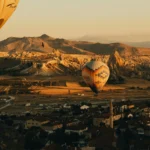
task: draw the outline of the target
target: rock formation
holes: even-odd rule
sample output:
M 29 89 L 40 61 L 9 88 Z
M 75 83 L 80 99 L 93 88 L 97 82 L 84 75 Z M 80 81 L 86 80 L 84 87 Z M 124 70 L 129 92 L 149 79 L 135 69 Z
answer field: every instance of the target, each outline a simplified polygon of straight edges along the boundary
M 108 61 L 108 65 L 110 69 L 110 74 L 109 83 L 123 83 L 125 82 L 125 78 L 123 76 L 123 68 L 125 64 L 125 60 L 122 58 L 121 57 L 117 51 L 115 51 L 110 57 Z

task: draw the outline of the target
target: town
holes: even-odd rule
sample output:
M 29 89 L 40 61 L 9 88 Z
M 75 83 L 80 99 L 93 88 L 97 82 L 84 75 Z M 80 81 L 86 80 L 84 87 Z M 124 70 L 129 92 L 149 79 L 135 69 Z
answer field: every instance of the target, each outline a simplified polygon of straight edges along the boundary
M 45 104 L 32 103 L 20 104 L 22 112 L 15 111 L 8 108 L 3 108 L 2 105 L 6 104 L 13 105 L 10 107 L 18 108 L 14 102 L 16 98 L 8 96 L 1 98 L 1 106 L 0 121 L 0 149 L 3 150 L 24 150 L 70 150 L 149 150 L 150 146 L 150 108 L 149 110 L 150 103 L 148 100 L 142 101 L 131 101 L 128 99 L 122 99 L 117 102 L 112 99 L 111 100 L 95 101 L 86 100 L 82 101 L 64 101 L 60 103 L 43 103 Z

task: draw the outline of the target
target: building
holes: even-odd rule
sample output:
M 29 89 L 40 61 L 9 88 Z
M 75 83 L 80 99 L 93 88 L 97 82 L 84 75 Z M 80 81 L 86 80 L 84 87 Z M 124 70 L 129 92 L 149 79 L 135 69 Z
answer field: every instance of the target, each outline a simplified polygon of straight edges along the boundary
M 74 133 L 76 133 L 80 135 L 83 135 L 84 132 L 88 130 L 88 127 L 80 123 L 80 124 L 66 127 L 65 133 L 69 134 Z
M 97 116 L 93 118 L 93 125 L 99 127 L 101 122 L 102 123 L 103 123 L 107 126 L 111 125 L 110 124 L 110 114 L 102 114 L 104 115 Z M 117 114 L 113 116 L 113 121 L 117 121 L 118 120 L 121 118 L 121 114 Z

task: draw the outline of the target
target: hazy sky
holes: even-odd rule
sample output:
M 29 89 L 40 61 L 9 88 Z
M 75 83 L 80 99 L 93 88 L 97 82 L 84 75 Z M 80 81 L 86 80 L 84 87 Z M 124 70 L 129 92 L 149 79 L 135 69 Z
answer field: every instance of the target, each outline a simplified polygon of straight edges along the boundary
M 94 35 L 119 35 L 142 34 L 150 34 L 150 0 L 20 0 L 18 7 L 7 23 L 3 27 L 0 31 L 0 41 L 10 36 L 38 36 L 45 33 L 53 37 L 62 37 L 66 38 L 71 37 L 79 37 L 87 34 Z

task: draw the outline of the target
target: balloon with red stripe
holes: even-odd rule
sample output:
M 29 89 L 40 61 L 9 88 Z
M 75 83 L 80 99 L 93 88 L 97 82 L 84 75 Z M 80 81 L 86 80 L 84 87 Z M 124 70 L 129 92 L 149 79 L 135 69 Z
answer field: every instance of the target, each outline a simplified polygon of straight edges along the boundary
M 104 63 L 98 60 L 93 60 L 84 65 L 83 69 L 82 70 L 82 76 L 87 85 L 90 87 L 93 92 L 97 94 L 102 90 L 108 79 L 110 75 L 110 71 L 108 66 Z

